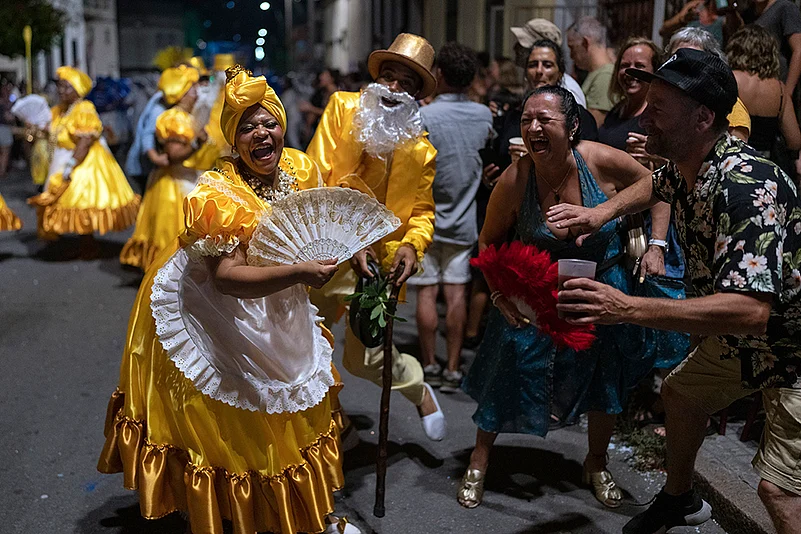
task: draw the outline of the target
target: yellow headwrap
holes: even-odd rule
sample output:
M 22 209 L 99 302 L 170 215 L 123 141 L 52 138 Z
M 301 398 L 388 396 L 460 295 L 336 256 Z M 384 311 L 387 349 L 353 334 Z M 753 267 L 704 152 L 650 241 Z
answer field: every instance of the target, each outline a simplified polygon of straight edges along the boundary
M 203 58 L 200 56 L 194 56 L 189 59 L 189 64 L 193 67 L 198 70 L 200 76 L 209 76 L 210 72 L 206 67 Z
M 61 66 L 56 71 L 56 75 L 59 79 L 67 81 L 74 89 L 79 96 L 80 97 L 84 97 L 92 90 L 92 80 L 87 74 L 71 66 Z
M 158 87 L 164 94 L 164 99 L 168 105 L 172 106 L 178 102 L 191 88 L 199 79 L 199 74 L 197 69 L 183 65 L 179 65 L 181 66 L 165 69 L 160 78 Z
M 233 146 L 238 124 L 246 109 L 255 104 L 259 104 L 274 116 L 283 130 L 286 131 L 286 112 L 280 100 L 273 89 L 268 85 L 264 76 L 254 77 L 251 72 L 246 70 L 238 64 L 226 70 L 225 99 L 220 118 L 220 125 L 226 141 Z

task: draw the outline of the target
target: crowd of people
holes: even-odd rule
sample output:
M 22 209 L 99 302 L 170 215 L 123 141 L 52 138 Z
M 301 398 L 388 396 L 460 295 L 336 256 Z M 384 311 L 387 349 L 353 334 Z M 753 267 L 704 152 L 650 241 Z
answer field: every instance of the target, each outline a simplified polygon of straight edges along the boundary
M 662 28 L 667 47 L 636 35 L 611 48 L 603 23 L 585 16 L 565 31 L 541 18 L 513 28 L 515 58 L 485 62 L 467 46 L 448 42 L 437 51 L 421 36 L 400 33 L 389 48 L 370 54 L 365 77 L 322 71 L 311 98 L 289 81 L 280 97 L 269 83 L 223 54 L 209 71 L 198 61 L 173 65 L 161 72 L 157 90 L 141 108 L 123 167 L 116 161 L 99 109 L 115 110 L 88 99 L 94 83 L 83 71 L 65 66 L 56 71 L 58 98 L 49 127 L 30 136 L 50 144 L 47 179 L 30 203 L 37 211 L 37 231 L 42 240 L 78 233 L 83 257 L 94 256 L 94 235 L 134 228 L 119 261 L 144 273 L 130 320 L 118 387 L 110 398 L 99 471 L 124 473 L 125 487 L 138 490 L 142 515 L 154 519 L 181 510 L 192 532 L 220 534 L 227 519 L 236 531 L 357 533 L 359 529 L 334 514 L 334 492 L 344 485 L 342 437 L 355 431 L 337 398 L 343 382 L 333 362 L 331 326 L 346 316 L 343 365 L 350 374 L 381 385 L 384 357 L 350 324 L 349 294 L 381 270 L 398 289 L 416 291 L 420 360 L 392 346 L 392 387 L 416 406 L 427 439 L 445 440 L 448 428 L 436 394 L 463 391 L 475 400 L 476 443 L 455 497 L 466 509 L 481 506 L 492 445 L 500 432 L 543 435 L 586 414 L 588 447 L 582 479 L 602 505 L 615 509 L 625 498 L 606 462 L 610 440 L 632 388 L 655 372 L 662 374 L 669 478 L 651 505 L 623 527 L 626 533 L 648 533 L 709 520 L 712 509 L 692 487 L 693 467 L 710 415 L 759 390 L 765 399 L 766 427 L 754 465 L 761 478 L 758 492 L 780 534 L 801 533 L 801 211 L 796 172 L 801 136 L 793 98 L 801 68 L 801 12 L 787 0 L 766 0 L 744 14 L 700 0 L 692 0 Z M 357 190 L 395 214 L 398 228 L 348 258 L 320 259 L 257 267 L 247 246 L 273 203 L 321 186 Z M 547 252 L 552 260 L 586 260 L 595 263 L 595 276 L 560 283 L 556 307 L 565 325 L 594 325 L 592 344 L 580 349 L 558 341 L 530 308 L 471 266 L 471 259 L 514 240 Z M 21 117 L 0 101 L 0 165 L 7 166 L 8 127 Z M 447 355 L 436 354 L 439 290 L 444 296 Z M 0 196 L 0 230 L 19 230 L 20 222 Z M 477 350 L 466 375 L 461 364 L 464 347 Z

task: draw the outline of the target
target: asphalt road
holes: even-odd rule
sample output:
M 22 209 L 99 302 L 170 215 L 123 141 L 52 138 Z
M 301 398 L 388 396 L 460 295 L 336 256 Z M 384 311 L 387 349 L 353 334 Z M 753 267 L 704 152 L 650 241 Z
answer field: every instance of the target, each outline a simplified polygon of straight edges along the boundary
M 0 234 L 0 508 L 0 533 L 102 533 L 106 534 L 183 533 L 184 523 L 177 515 L 153 522 L 139 518 L 137 495 L 122 488 L 121 475 L 102 475 L 94 469 L 103 441 L 103 425 L 108 398 L 116 386 L 129 311 L 138 286 L 139 276 L 120 267 L 116 257 L 129 233 L 111 234 L 101 239 L 102 257 L 91 261 L 73 259 L 78 240 L 69 237 L 49 246 L 36 240 L 34 215 L 23 200 L 35 192 L 24 171 L 16 171 L 0 184 L 0 191 L 26 224 L 21 232 Z M 400 534 L 409 532 L 526 534 L 567 532 L 590 533 L 615 533 L 640 509 L 634 503 L 647 501 L 661 486 L 662 474 L 640 474 L 627 465 L 632 452 L 618 445 L 611 451 L 611 468 L 628 495 L 627 504 L 616 510 L 604 509 L 580 483 L 581 462 L 586 451 L 586 437 L 581 425 L 552 432 L 547 439 L 515 435 L 501 436 L 493 453 L 484 504 L 473 511 L 458 506 L 455 497 L 458 481 L 465 469 L 476 431 L 471 418 L 475 403 L 463 394 L 439 396 L 449 424 L 449 436 L 438 444 L 425 439 L 414 407 L 398 394 L 392 396 L 386 517 L 373 518 L 374 462 L 380 391 L 376 386 L 342 372 L 346 386 L 340 399 L 359 430 L 360 443 L 345 455 L 346 487 L 339 498 L 339 512 L 346 514 L 365 532 Z M 413 348 L 416 341 L 413 321 L 398 325 L 396 339 Z M 724 532 L 712 522 L 700 528 L 683 530 L 711 534 Z M 412 303 L 401 306 L 400 314 L 413 317 Z M 342 340 L 341 326 L 334 333 Z

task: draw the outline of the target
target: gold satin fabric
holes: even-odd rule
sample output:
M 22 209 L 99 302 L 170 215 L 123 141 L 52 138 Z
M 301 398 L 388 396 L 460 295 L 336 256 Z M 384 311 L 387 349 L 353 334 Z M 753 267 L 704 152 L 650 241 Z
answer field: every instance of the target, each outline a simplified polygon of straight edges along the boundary
M 4 231 L 19 230 L 22 226 L 22 222 L 7 205 L 1 194 L 0 196 L 0 231 Z
M 32 144 L 30 158 L 30 170 L 33 183 L 37 185 L 43 185 L 46 181 L 49 169 L 50 161 L 48 142 L 46 136 L 35 138 Z
M 163 143 L 169 140 L 174 140 L 189 144 L 196 138 L 196 126 L 194 118 L 188 113 L 181 109 L 173 107 L 161 113 L 156 121 L 156 135 L 160 142 Z
M 161 253 L 145 275 L 131 315 L 121 369 L 119 388 L 111 398 L 106 424 L 106 442 L 97 467 L 103 473 L 123 472 L 125 487 L 139 490 L 142 515 L 154 519 L 176 510 L 188 511 L 194 534 L 223 534 L 222 519 L 233 520 L 234 534 L 252 534 L 261 530 L 285 534 L 324 531 L 326 515 L 334 509 L 333 491 L 343 486 L 342 459 L 336 415 L 339 405 L 336 399 L 338 387 L 331 388 L 322 403 L 299 413 L 268 414 L 234 408 L 200 393 L 169 359 L 158 340 L 150 308 L 151 289 L 154 276 L 177 248 L 178 242 Z M 235 235 L 245 243 L 255 229 L 260 212 L 270 207 L 255 195 L 237 174 L 233 159 L 224 157 L 217 163 L 221 171 L 210 171 L 203 175 L 216 185 L 200 184 L 184 201 L 187 228 L 180 241 L 185 246 L 208 236 L 224 241 Z M 296 176 L 300 190 L 318 186 L 316 166 L 304 153 L 285 148 L 280 167 Z
M 738 98 L 731 112 L 727 118 L 729 122 L 729 127 L 732 128 L 740 127 L 745 128 L 750 136 L 751 130 L 751 121 L 750 114 L 745 105 L 740 98 Z
M 401 226 L 394 232 L 380 241 L 374 248 L 381 261 L 387 256 L 386 244 L 398 240 L 398 245 L 390 245 L 396 250 L 399 244 L 410 243 L 416 250 L 420 261 L 433 238 L 435 207 L 431 188 L 436 170 L 436 151 L 425 135 L 416 142 L 409 143 L 394 152 L 389 169 L 381 162 L 366 155 L 352 133 L 354 116 L 359 106 L 360 94 L 355 92 L 336 92 L 330 99 L 307 151 L 308 155 L 318 164 L 324 181 L 330 187 L 341 186 L 353 188 L 378 199 L 401 219 Z M 384 198 L 379 197 L 382 188 L 384 192 Z
M 56 69 L 56 76 L 58 79 L 67 81 L 75 90 L 79 97 L 83 98 L 91 91 L 93 83 L 90 77 L 85 73 L 71 66 L 62 66 Z
M 165 102 L 171 106 L 175 104 L 191 89 L 194 84 L 198 82 L 200 75 L 197 69 L 184 65 L 180 65 L 177 67 L 172 67 L 164 70 L 161 75 L 157 88 L 163 92 Z
M 225 99 L 225 91 L 223 85 L 212 107 L 208 124 L 206 126 L 206 131 L 212 144 L 222 153 L 229 153 L 230 147 L 226 140 L 221 128 L 220 119 L 223 106 Z
M 162 250 L 172 247 L 177 237 L 185 231 L 183 207 L 184 195 L 181 184 L 173 175 L 181 170 L 174 165 L 158 168 L 153 171 L 139 211 L 136 218 L 136 224 L 133 234 L 123 247 L 120 256 L 120 263 L 146 270 Z
M 98 139 L 102 131 L 102 124 L 93 104 L 88 101 L 78 101 L 67 114 L 60 106 L 54 107 L 51 131 L 59 147 L 71 150 L 75 148 L 78 137 L 87 135 L 96 137 L 83 161 L 72 170 L 69 184 L 63 182 L 61 172 L 50 176 L 47 191 L 30 199 L 29 203 L 37 207 L 40 234 L 46 235 L 71 233 L 82 234 L 101 233 L 123 230 L 134 224 L 140 200 L 130 186 L 122 170 L 110 151 L 103 146 Z

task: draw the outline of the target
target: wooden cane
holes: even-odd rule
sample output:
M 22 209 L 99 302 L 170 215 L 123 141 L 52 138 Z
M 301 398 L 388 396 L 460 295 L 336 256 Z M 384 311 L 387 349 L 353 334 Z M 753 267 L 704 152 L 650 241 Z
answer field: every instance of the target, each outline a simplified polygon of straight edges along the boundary
M 387 462 L 388 427 L 392 381 L 392 360 L 394 317 L 397 306 L 397 301 L 401 286 L 393 282 L 387 309 L 389 314 L 385 331 L 383 350 L 382 392 L 380 406 L 380 413 L 378 451 L 376 462 L 376 489 L 374 509 L 373 513 L 375 517 L 385 517 L 385 490 Z M 398 266 L 398 271 L 403 272 L 403 263 Z

